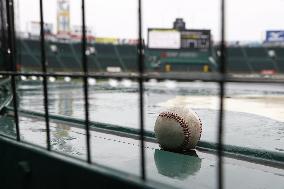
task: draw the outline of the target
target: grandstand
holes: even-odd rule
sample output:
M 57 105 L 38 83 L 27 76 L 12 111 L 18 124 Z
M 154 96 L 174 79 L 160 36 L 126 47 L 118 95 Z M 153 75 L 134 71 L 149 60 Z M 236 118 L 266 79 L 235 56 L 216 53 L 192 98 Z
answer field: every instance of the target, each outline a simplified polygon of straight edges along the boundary
M 216 71 L 218 67 L 218 55 L 219 51 L 217 47 L 212 47 L 211 51 L 203 51 L 174 50 L 152 49 L 146 47 L 145 52 L 145 66 L 148 71 L 157 71 L 161 72 L 170 71 L 193 71 L 201 72 L 206 71 L 203 66 L 208 66 L 208 71 Z M 261 46 L 257 47 L 241 46 L 229 46 L 227 49 L 227 68 L 229 73 L 253 73 L 260 74 L 269 71 L 273 73 L 284 73 L 284 47 L 269 47 Z M 88 64 L 91 72 L 105 72 L 111 67 L 115 67 L 124 72 L 136 72 L 138 68 L 137 65 L 137 48 L 135 45 L 123 44 L 105 44 L 93 43 L 88 45 L 88 49 L 86 53 L 88 56 Z M 78 71 L 82 70 L 81 61 L 81 42 L 61 42 L 47 41 L 45 45 L 47 54 L 47 59 L 48 71 Z M 17 52 L 18 54 L 17 61 L 23 71 L 38 71 L 41 69 L 40 58 L 40 41 L 32 39 L 21 39 L 17 41 Z

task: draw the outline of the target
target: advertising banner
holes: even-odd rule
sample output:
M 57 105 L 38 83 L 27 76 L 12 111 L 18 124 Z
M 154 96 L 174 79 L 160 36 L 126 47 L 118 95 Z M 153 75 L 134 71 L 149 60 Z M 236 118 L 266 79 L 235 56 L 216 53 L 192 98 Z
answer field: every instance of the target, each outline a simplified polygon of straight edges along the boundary
M 284 30 L 276 30 L 278 31 L 274 30 L 276 31 L 266 31 L 266 42 L 284 42 Z

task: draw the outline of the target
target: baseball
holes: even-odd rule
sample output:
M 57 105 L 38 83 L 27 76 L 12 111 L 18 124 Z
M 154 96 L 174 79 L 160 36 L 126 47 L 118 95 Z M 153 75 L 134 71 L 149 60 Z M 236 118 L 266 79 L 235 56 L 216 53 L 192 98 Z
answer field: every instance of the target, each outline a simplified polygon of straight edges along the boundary
M 192 110 L 188 108 L 182 107 L 174 107 L 160 113 L 156 120 L 154 129 L 157 140 L 161 148 L 165 150 L 177 152 L 183 152 L 195 148 L 197 144 L 200 139 L 202 131 L 202 124 L 200 119 L 196 113 Z

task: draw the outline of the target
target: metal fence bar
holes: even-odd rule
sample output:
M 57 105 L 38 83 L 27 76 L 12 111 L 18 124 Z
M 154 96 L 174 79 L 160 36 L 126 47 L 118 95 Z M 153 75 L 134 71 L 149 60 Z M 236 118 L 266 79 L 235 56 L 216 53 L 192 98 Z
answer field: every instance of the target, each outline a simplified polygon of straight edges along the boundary
M 46 132 L 47 150 L 51 151 L 50 136 L 50 132 L 49 117 L 48 98 L 48 92 L 47 85 L 48 85 L 46 76 L 43 76 L 43 83 L 44 101 L 45 119 L 46 128 Z M 45 45 L 44 21 L 43 14 L 43 4 L 42 0 L 40 0 L 40 31 L 41 49 L 41 59 L 42 73 L 46 73 L 47 71 L 46 66 L 46 62 Z
M 84 100 L 85 108 L 85 121 L 86 137 L 87 155 L 87 162 L 90 163 L 92 162 L 91 157 L 91 152 L 90 147 L 91 149 L 90 139 L 89 118 L 89 114 L 88 89 L 88 69 L 86 51 L 86 33 L 85 14 L 85 0 L 82 0 L 82 42 L 82 59 L 84 76 L 83 79 Z
M 144 88 L 143 84 L 144 80 L 143 81 L 144 67 L 144 55 L 142 29 L 142 7 L 141 0 L 138 0 L 138 35 L 139 39 L 138 46 L 138 60 L 139 76 L 138 80 L 139 84 L 139 99 L 140 127 L 140 151 L 141 155 L 140 159 L 141 179 L 145 181 L 146 180 L 145 165 L 145 158 L 144 139 L 144 97 L 143 99 L 144 92 Z
M 217 168 L 218 173 L 217 188 L 222 189 L 224 188 L 224 180 L 223 159 L 223 136 L 224 128 L 223 130 L 224 122 L 223 120 L 224 116 L 224 103 L 225 87 L 225 83 L 222 77 L 219 83 L 220 89 L 219 99 L 220 103 L 219 105 L 220 111 L 219 109 L 218 132 L 218 153 L 217 151 L 218 157 L 218 170 Z M 220 49 L 221 53 L 220 60 L 220 68 L 219 70 L 223 78 L 226 73 L 226 61 L 225 57 L 226 53 L 225 40 L 225 0 L 221 0 L 221 45 Z
M 13 14 L 14 14 L 13 10 L 14 8 L 13 4 L 13 0 L 6 0 L 7 21 L 8 39 L 8 56 L 12 71 L 15 72 L 17 71 L 16 66 L 15 59 L 14 59 L 16 51 L 15 50 L 15 37 L 14 32 L 15 34 L 14 25 L 14 20 L 13 22 L 14 17 Z M 12 75 L 11 78 L 11 82 L 13 97 L 13 102 L 14 112 L 16 131 L 16 137 L 17 141 L 18 141 L 22 140 L 20 138 L 19 119 L 18 114 L 17 100 L 16 83 L 15 75 Z

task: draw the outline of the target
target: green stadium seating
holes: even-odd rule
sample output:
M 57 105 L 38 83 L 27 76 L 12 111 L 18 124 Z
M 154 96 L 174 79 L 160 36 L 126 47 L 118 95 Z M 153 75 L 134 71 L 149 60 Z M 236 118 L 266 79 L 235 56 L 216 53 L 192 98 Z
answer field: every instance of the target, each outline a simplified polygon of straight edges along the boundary
M 101 68 L 101 67 L 94 56 L 92 55 L 87 57 L 88 61 L 88 67 L 90 72 L 96 72 L 103 71 Z
M 17 40 L 16 45 L 17 53 L 20 54 L 24 53 L 24 54 L 28 53 L 28 52 L 24 44 L 24 41 L 20 40 Z
M 73 57 L 75 56 L 60 56 L 60 58 L 61 62 L 65 65 L 65 69 L 68 70 L 73 69 L 71 70 L 78 71 L 80 71 L 78 72 L 82 71 L 82 66 L 80 62 L 76 62 L 78 61 Z
M 24 40 L 21 42 L 25 43 L 22 45 L 24 45 L 28 48 L 27 51 L 30 52 L 31 52 L 38 55 L 39 54 L 41 53 L 40 41 L 38 40 Z
M 58 58 L 55 56 L 49 55 L 46 57 L 47 61 L 47 67 L 48 71 L 63 71 L 65 66 L 67 66 L 60 62 L 59 62 Z
M 262 70 L 274 70 L 280 73 L 284 73 L 284 47 L 228 47 L 226 57 L 227 69 L 229 73 L 261 73 Z M 212 71 L 214 66 L 215 65 L 209 63 L 208 57 L 212 56 L 216 60 L 218 59 L 217 50 L 219 48 L 212 46 L 212 52 L 202 52 L 196 51 L 197 55 L 191 56 L 188 50 L 157 50 L 145 48 L 145 69 L 148 71 L 156 70 L 158 65 L 160 65 L 160 70 L 163 70 L 165 64 L 172 64 L 172 71 L 202 71 L 204 65 L 208 63 Z M 95 53 L 87 56 L 89 71 L 93 72 L 106 71 L 107 67 L 120 67 L 123 71 L 134 72 L 138 72 L 137 47 L 134 45 L 93 44 L 88 44 L 88 47 L 92 46 L 95 47 Z M 81 42 L 73 43 L 67 43 L 46 41 L 45 47 L 46 53 L 46 57 L 48 64 L 48 71 L 82 71 Z M 25 39 L 17 40 L 16 46 L 18 55 L 17 60 L 24 70 L 41 70 L 41 63 L 40 59 L 41 55 L 40 40 Z M 57 52 L 52 52 L 50 47 L 54 44 L 57 48 Z M 272 50 L 275 52 L 275 57 L 269 57 L 269 51 Z M 168 57 L 163 57 L 163 53 L 173 53 Z M 180 56 L 182 54 L 186 56 Z
M 116 47 L 120 55 L 120 56 L 124 57 L 122 56 L 137 56 L 137 47 L 133 45 L 117 45 L 114 47 Z
M 284 58 L 284 48 L 282 47 L 283 48 L 278 47 L 274 47 L 272 48 L 268 48 L 268 50 L 274 50 L 276 57 L 277 58 Z
M 231 47 L 233 48 L 228 48 L 227 50 L 227 54 L 228 58 L 244 58 L 244 54 L 241 47 Z
M 118 59 L 114 57 L 99 57 L 97 58 L 100 63 L 101 66 L 105 71 L 107 67 L 121 67 L 121 66 Z
M 57 43 L 55 44 L 57 47 L 59 55 L 60 54 L 69 55 L 73 54 L 70 44 L 62 43 Z
M 248 61 L 244 58 L 228 58 L 226 62 L 227 71 L 230 73 L 251 73 L 253 71 L 247 62 Z
M 126 66 L 127 71 L 138 72 L 138 60 L 136 56 L 132 56 L 134 57 L 126 57 L 122 58 L 122 62 L 123 61 L 125 66 Z
M 261 58 L 268 57 L 268 54 L 265 48 L 261 47 L 244 47 L 245 52 L 247 57 L 250 58 Z
M 277 59 L 277 64 L 279 73 L 284 73 L 284 58 L 279 58 L 281 59 Z
M 29 70 L 33 71 L 40 70 L 41 68 L 40 62 L 38 58 L 40 57 L 36 56 L 32 56 L 27 54 L 20 54 L 22 55 L 18 57 L 18 61 L 21 66 L 21 68 L 26 69 L 24 70 Z
M 250 64 L 254 72 L 259 73 L 264 70 L 275 70 L 276 72 L 277 68 L 274 65 L 273 61 L 266 58 L 267 59 L 263 58 L 265 59 L 256 59 L 258 60 L 251 59 L 249 60 L 249 64 Z
M 82 44 L 80 43 L 74 43 L 72 44 L 71 44 L 74 49 L 75 52 L 79 54 L 77 55 L 80 55 L 79 51 L 80 53 L 82 50 Z
M 114 45 L 108 44 L 95 44 L 95 48 L 98 55 L 105 56 L 115 56 L 116 52 L 115 53 Z

